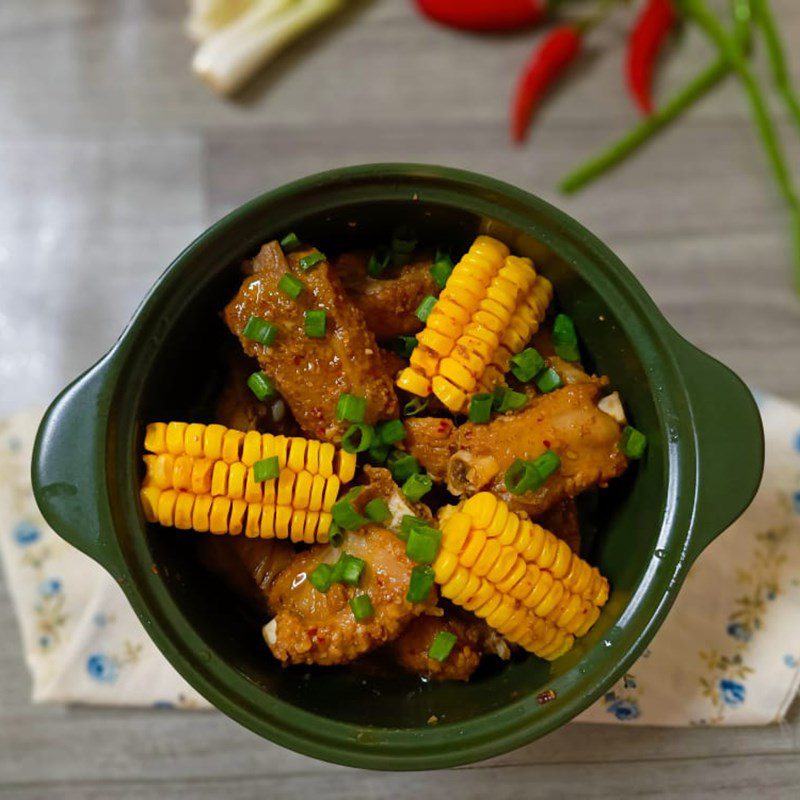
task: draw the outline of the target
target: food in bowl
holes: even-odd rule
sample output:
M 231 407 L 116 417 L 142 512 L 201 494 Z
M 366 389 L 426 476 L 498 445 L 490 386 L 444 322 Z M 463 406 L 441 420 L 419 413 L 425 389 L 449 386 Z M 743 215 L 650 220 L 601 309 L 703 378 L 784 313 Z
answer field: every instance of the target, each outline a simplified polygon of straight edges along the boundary
M 645 450 L 645 435 L 628 425 L 620 396 L 609 390 L 609 379 L 584 372 L 574 321 L 550 310 L 554 288 L 528 258 L 515 257 L 499 239 L 479 235 L 454 266 L 448 254 L 419 249 L 412 232 L 399 230 L 385 249 L 345 252 L 332 259 L 291 234 L 267 244 L 244 265 L 245 281 L 223 311 L 225 322 L 240 343 L 212 423 L 152 422 L 146 429 L 141 503 L 148 522 L 205 533 L 199 557 L 264 617 L 263 636 L 270 651 L 282 664 L 359 665 L 378 655 L 425 679 L 469 680 L 485 657 L 509 658 L 515 649 L 552 661 L 566 653 L 593 626 L 609 596 L 609 582 L 582 557 L 576 497 L 621 475 Z

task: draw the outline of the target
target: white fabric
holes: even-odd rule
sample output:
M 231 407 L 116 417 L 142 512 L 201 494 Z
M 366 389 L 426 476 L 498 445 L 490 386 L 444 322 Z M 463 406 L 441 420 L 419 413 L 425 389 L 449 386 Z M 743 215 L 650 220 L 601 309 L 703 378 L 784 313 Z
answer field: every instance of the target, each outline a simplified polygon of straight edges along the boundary
M 624 679 L 580 717 L 579 721 L 621 724 L 678 725 L 761 725 L 781 720 L 796 694 L 800 678 L 800 408 L 764 396 L 759 400 L 765 427 L 767 457 L 765 477 L 756 500 L 743 517 L 709 547 L 694 566 L 670 614 L 650 646 Z M 32 676 L 34 702 L 74 702 L 136 706 L 163 705 L 190 708 L 207 707 L 207 703 L 177 675 L 148 638 L 115 582 L 96 564 L 58 538 L 45 524 L 33 501 L 28 478 L 31 450 L 40 413 L 23 413 L 0 423 L 0 548 L 20 628 L 24 652 Z

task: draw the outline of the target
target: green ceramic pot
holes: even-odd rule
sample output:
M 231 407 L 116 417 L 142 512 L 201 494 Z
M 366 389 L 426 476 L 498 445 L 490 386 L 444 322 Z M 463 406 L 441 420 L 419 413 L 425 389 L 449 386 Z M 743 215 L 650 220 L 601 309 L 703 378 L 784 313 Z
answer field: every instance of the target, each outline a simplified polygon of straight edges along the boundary
M 593 702 L 630 667 L 663 621 L 692 562 L 750 503 L 762 474 L 763 442 L 759 416 L 749 391 L 729 369 L 692 346 L 675 332 L 621 261 L 579 223 L 536 197 L 484 176 L 436 167 L 413 165 L 368 165 L 318 174 L 255 198 L 213 226 L 180 254 L 157 282 L 110 353 L 66 389 L 52 404 L 39 430 L 33 462 L 33 486 L 44 517 L 61 536 L 101 564 L 118 581 L 151 637 L 179 672 L 219 709 L 265 738 L 311 756 L 343 764 L 380 769 L 436 768 L 476 761 L 523 745 L 567 722 Z M 590 517 L 598 529 L 586 554 L 611 579 L 612 596 L 595 628 L 570 653 L 551 664 L 529 657 L 484 670 L 469 684 L 421 684 L 410 677 L 347 669 L 280 668 L 263 645 L 259 625 L 192 557 L 196 536 L 145 524 L 138 502 L 143 427 L 148 421 L 176 419 L 208 420 L 228 335 L 217 315 L 239 282 L 238 264 L 263 242 L 291 230 L 324 249 L 386 241 L 398 223 L 414 225 L 423 241 L 466 246 L 479 229 L 505 239 L 517 253 L 531 256 L 555 285 L 559 305 L 575 319 L 593 370 L 607 374 L 623 395 L 633 423 L 650 437 L 646 456 L 600 497 Z M 545 704 L 545 689 L 556 695 Z

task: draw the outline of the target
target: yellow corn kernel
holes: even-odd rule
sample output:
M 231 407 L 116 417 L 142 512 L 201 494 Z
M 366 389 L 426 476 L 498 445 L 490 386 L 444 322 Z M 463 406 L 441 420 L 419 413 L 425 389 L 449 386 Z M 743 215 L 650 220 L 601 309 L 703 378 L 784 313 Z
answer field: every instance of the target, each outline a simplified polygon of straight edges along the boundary
M 284 470 L 279 474 L 277 489 L 277 506 L 291 506 L 293 497 L 296 474 L 289 470 Z
M 499 345 L 499 336 L 507 323 L 507 319 L 497 316 L 493 310 L 484 308 L 485 301 L 481 304 L 481 308 L 473 315 L 471 324 L 477 324 L 490 331 L 498 338 Z
M 430 328 L 427 328 L 419 333 L 417 337 L 419 344 L 427 348 L 440 357 L 447 356 L 453 348 L 455 343 L 455 339 L 451 337 L 445 336 Z
M 341 484 L 340 481 L 334 474 L 327 479 L 323 496 L 322 507 L 322 512 L 330 512 L 334 504 L 338 498 Z
M 399 388 L 417 396 L 426 397 L 430 395 L 432 387 L 429 379 L 419 372 L 409 367 L 401 371 L 396 383 Z
M 291 505 L 296 509 L 308 509 L 310 502 L 310 496 L 313 479 L 309 472 L 303 471 L 297 474 Z
M 228 479 L 229 465 L 223 461 L 217 461 L 214 465 L 212 475 L 211 494 L 214 496 L 223 496 L 227 494 L 228 488 Z
M 187 426 L 185 434 L 185 453 L 191 457 L 200 457 L 204 455 L 203 444 L 204 443 L 205 425 L 196 423 L 192 423 Z
M 288 460 L 288 455 L 289 441 L 287 437 L 280 435 L 273 438 L 273 455 L 278 457 L 279 466 L 281 470 L 286 468 Z
M 273 505 L 276 503 L 277 487 L 277 479 L 271 479 L 263 482 L 263 496 L 262 503 L 265 505 Z
M 185 432 L 188 425 L 184 422 L 171 422 L 167 425 L 166 434 L 166 445 L 169 452 L 174 455 L 179 455 L 185 453 Z
M 303 542 L 307 544 L 313 544 L 316 540 L 317 527 L 319 522 L 320 515 L 318 511 L 308 511 L 306 514 L 303 536 Z
M 226 431 L 224 426 L 217 424 L 211 424 L 206 427 L 203 445 L 204 451 L 204 455 L 209 459 L 216 460 L 222 457 L 223 438 Z
M 229 465 L 228 480 L 228 487 L 227 496 L 231 499 L 235 499 L 243 497 L 244 493 L 245 483 L 247 475 L 247 467 L 241 461 L 237 461 Z
M 247 467 L 251 467 L 262 458 L 262 435 L 256 431 L 249 431 L 244 435 L 241 460 Z
M 285 539 L 289 537 L 291 520 L 292 518 L 292 509 L 289 507 L 281 506 L 277 506 L 275 513 L 275 533 L 277 538 L 281 539 Z
M 326 479 L 334 474 L 333 464 L 336 451 L 333 445 L 329 443 L 321 443 L 319 454 L 319 474 Z
M 301 543 L 304 541 L 304 532 L 306 512 L 302 510 L 296 510 L 292 513 L 290 525 L 290 537 L 292 542 Z
M 140 489 L 140 496 L 143 512 L 146 520 L 151 523 L 158 521 L 158 503 L 162 490 L 157 486 L 152 485 Z
M 427 378 L 433 377 L 436 373 L 439 361 L 439 357 L 434 353 L 423 347 L 415 347 L 411 354 L 409 362 L 412 369 L 411 371 L 415 373 L 420 372 Z
M 210 493 L 212 485 L 212 476 L 214 463 L 211 459 L 205 458 L 199 458 L 194 460 L 191 476 L 191 492 L 196 495 L 205 494 Z
M 173 488 L 178 490 L 191 491 L 191 480 L 194 460 L 187 455 L 182 455 L 175 458 L 173 476 Z
M 467 400 L 467 394 L 444 377 L 438 375 L 433 378 L 431 384 L 434 395 L 452 411 L 459 411 L 464 407 Z
M 228 532 L 230 511 L 232 500 L 228 497 L 215 497 L 212 502 L 209 523 L 209 529 L 212 534 L 223 534 Z
M 212 496 L 204 495 L 196 498 L 192 514 L 192 527 L 194 531 L 204 533 L 209 531 L 210 521 L 210 516 L 213 500 Z
M 443 596 L 480 617 L 504 636 L 543 658 L 555 659 L 572 647 L 575 638 L 585 634 L 596 620 L 608 596 L 608 582 L 595 568 L 591 568 L 551 533 L 519 516 L 493 494 L 484 491 L 461 503 L 458 508 L 440 516 L 443 543 L 433 564 L 434 576 Z M 581 586 L 582 593 L 575 593 L 574 586 Z
M 347 452 L 343 450 L 339 450 L 337 454 L 338 460 L 338 465 L 336 470 L 336 474 L 342 483 L 348 483 L 354 478 L 357 467 L 357 458 L 356 454 Z
M 330 528 L 332 523 L 332 515 L 327 512 L 321 512 L 317 529 L 317 536 L 316 538 L 319 543 L 327 543 L 329 539 Z
M 249 503 L 256 503 L 260 504 L 264 502 L 263 491 L 263 482 L 256 482 L 253 467 L 249 467 L 247 471 L 244 495 L 244 499 Z
M 167 440 L 166 442 L 167 426 L 165 423 L 157 422 L 148 424 L 146 428 L 144 443 L 145 450 L 157 454 L 161 454 L 167 452 Z
M 450 356 L 441 361 L 439 369 L 440 375 L 448 380 L 456 386 L 468 392 L 472 391 L 476 383 L 476 378 L 472 373 L 456 360 Z
M 164 526 L 172 526 L 174 519 L 174 509 L 177 501 L 178 493 L 173 488 L 162 492 L 159 498 L 157 510 L 158 518 L 159 523 Z
M 306 459 L 306 440 L 298 437 L 295 437 L 290 440 L 287 462 L 287 466 L 293 471 L 298 473 L 305 469 Z
M 275 527 L 275 517 L 276 507 L 273 505 L 263 505 L 262 510 L 260 524 L 260 534 L 261 538 L 274 538 L 276 534 Z
M 313 475 L 317 475 L 319 470 L 319 457 L 321 441 L 316 440 L 308 440 L 307 443 L 305 469 Z
M 189 530 L 192 526 L 192 513 L 196 497 L 191 493 L 187 493 L 183 492 L 178 494 L 174 511 L 174 527 L 183 530 Z
M 455 340 L 459 335 L 461 331 L 461 326 L 454 320 L 443 313 L 438 313 L 435 308 L 431 313 L 426 323 L 427 327 L 444 337 L 450 340 Z
M 248 504 L 245 529 L 245 536 L 249 538 L 258 538 L 260 535 L 260 521 L 263 507 L 260 503 L 252 503 Z
M 223 437 L 222 452 L 222 459 L 229 464 L 240 460 L 241 456 L 241 452 L 244 436 L 243 432 L 232 429 L 227 429 Z
M 152 477 L 156 485 L 163 489 L 172 488 L 173 484 L 174 464 L 175 460 L 174 456 L 165 452 L 158 455 L 156 458 Z
M 231 508 L 227 532 L 232 535 L 237 535 L 241 534 L 244 528 L 244 518 L 248 504 L 244 499 L 236 499 L 231 502 Z
M 449 358 L 466 369 L 470 375 L 475 376 L 481 374 L 485 366 L 485 359 L 478 353 L 463 344 L 461 338 L 456 344 Z
M 315 475 L 313 478 L 309 501 L 309 510 L 313 511 L 317 511 L 321 510 L 327 480 L 320 475 Z
M 470 319 L 470 312 L 458 305 L 454 300 L 447 296 L 440 295 L 435 307 L 436 311 L 446 316 L 463 327 Z

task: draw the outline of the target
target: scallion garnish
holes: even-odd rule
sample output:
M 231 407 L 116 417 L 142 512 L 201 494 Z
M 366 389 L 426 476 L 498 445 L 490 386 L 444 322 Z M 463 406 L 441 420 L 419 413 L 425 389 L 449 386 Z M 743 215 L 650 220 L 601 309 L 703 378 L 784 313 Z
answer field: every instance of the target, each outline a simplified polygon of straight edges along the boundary
M 378 523 L 382 523 L 390 517 L 391 513 L 385 499 L 377 497 L 367 503 L 364 509 L 365 515 L 372 521 Z
M 415 562 L 422 564 L 430 564 L 435 560 L 438 553 L 441 539 L 441 531 L 427 526 L 416 526 L 411 529 L 406 544 L 406 555 Z
M 363 621 L 373 616 L 374 612 L 373 606 L 367 593 L 353 597 L 349 602 L 350 606 L 354 616 L 357 621 Z
M 432 567 L 428 565 L 420 565 L 412 568 L 408 591 L 406 597 L 407 600 L 412 603 L 422 603 L 427 599 L 434 584 L 434 571 Z
M 394 231 L 390 247 L 394 266 L 401 266 L 409 262 L 414 251 L 417 245 L 416 233 L 413 229 L 407 226 L 401 226 Z
M 367 273 L 372 277 L 378 278 L 389 265 L 392 255 L 390 250 L 385 247 L 378 247 L 370 256 L 367 267 Z
M 402 413 L 406 417 L 418 415 L 427 409 L 429 401 L 429 399 L 427 398 L 414 397 L 404 405 Z
M 270 346 L 274 342 L 278 332 L 278 328 L 270 322 L 261 318 L 254 316 L 250 316 L 242 331 L 242 335 L 246 338 L 266 346 Z
M 310 338 L 324 338 L 326 331 L 326 323 L 327 319 L 325 310 L 321 309 L 316 309 L 312 310 L 308 310 L 304 312 L 304 324 L 306 336 Z
M 511 411 L 519 410 L 527 404 L 529 399 L 527 395 L 523 393 L 514 391 L 507 387 L 499 387 L 500 391 L 496 390 L 493 394 L 493 405 L 498 413 L 504 413 Z
M 559 456 L 553 451 L 548 449 L 533 461 L 534 465 L 542 479 L 543 482 L 561 466 L 561 461 Z
M 421 467 L 419 462 L 414 456 L 399 450 L 395 450 L 388 456 L 387 465 L 395 481 L 399 483 L 403 483 L 410 477 L 421 472 Z
M 578 361 L 580 357 L 577 334 L 573 320 L 568 316 L 564 314 L 558 314 L 554 321 L 552 332 L 552 338 L 554 349 L 557 355 L 568 361 Z
M 366 398 L 353 395 L 346 393 L 340 395 L 337 405 L 336 418 L 339 421 L 347 421 L 355 423 L 361 423 L 364 421 L 367 403 Z
M 278 283 L 278 289 L 292 299 L 296 299 L 301 293 L 305 285 L 300 280 L 290 273 L 285 273 Z
M 401 357 L 406 359 L 410 358 L 411 354 L 417 345 L 417 338 L 414 336 L 397 336 L 388 341 L 388 347 L 389 349 Z
M 521 382 L 525 383 L 531 380 L 547 366 L 543 358 L 535 348 L 529 347 L 514 356 L 510 360 L 510 368 L 513 375 Z
M 562 386 L 562 381 L 558 373 L 552 367 L 548 367 L 537 376 L 536 381 L 537 388 L 543 393 L 548 393 Z
M 380 441 L 387 445 L 391 445 L 400 441 L 406 437 L 406 430 L 401 420 L 397 419 L 380 423 L 376 429 L 376 433 Z
M 302 270 L 307 271 L 322 262 L 326 261 L 326 256 L 319 251 L 315 250 L 307 255 L 300 258 L 299 265 Z
M 356 487 L 348 492 L 332 506 L 331 512 L 334 523 L 343 530 L 355 530 L 368 523 L 368 519 L 364 517 L 356 511 L 352 503 L 358 496 L 364 487 Z
M 375 438 L 375 432 L 372 427 L 363 423 L 355 423 L 348 428 L 343 437 L 341 442 L 341 446 L 344 451 L 352 454 L 364 452 L 369 449 Z
M 437 301 L 435 297 L 431 295 L 427 295 L 420 303 L 416 311 L 416 315 L 420 321 L 424 323 L 426 322 Z
M 437 250 L 436 257 L 430 269 L 431 274 L 436 284 L 443 290 L 453 269 L 453 262 L 448 254 Z
M 320 563 L 308 576 L 310 583 L 320 592 L 325 593 L 329 590 L 333 582 L 332 578 L 333 574 L 333 567 L 327 563 Z
M 468 418 L 470 422 L 483 424 L 490 422 L 493 399 L 492 394 L 474 394 L 470 400 Z
M 344 537 L 343 533 L 339 526 L 333 521 L 330 526 L 328 535 L 329 537 L 329 543 L 335 548 L 339 548 L 342 546 Z
M 253 481 L 260 482 L 277 478 L 280 474 L 280 466 L 278 456 L 273 456 L 255 462 L 253 465 Z
M 294 232 L 289 232 L 284 238 L 280 240 L 280 246 L 284 253 L 290 252 L 299 248 L 301 244 L 300 240 Z
M 413 474 L 402 484 L 402 490 L 407 499 L 411 502 L 417 502 L 432 489 L 432 479 L 426 474 L 421 474 Z
M 355 586 L 359 584 L 361 576 L 367 563 L 362 559 L 343 552 L 333 569 L 333 575 L 336 581 Z
M 628 458 L 635 459 L 641 458 L 645 451 L 647 443 L 647 436 L 631 426 L 626 426 L 623 431 L 619 444 L 619 448 Z
M 385 444 L 375 439 L 370 446 L 367 455 L 371 463 L 376 464 L 384 464 L 391 450 L 391 446 Z
M 541 477 L 536 467 L 532 462 L 517 458 L 505 472 L 505 485 L 509 492 L 515 495 L 521 495 L 529 491 L 533 491 L 541 485 L 542 481 Z
M 450 654 L 457 641 L 457 636 L 451 632 L 447 631 L 438 631 L 428 651 L 428 657 L 439 662 L 443 662 Z
M 276 394 L 276 389 L 270 378 L 261 370 L 250 375 L 247 381 L 247 385 L 256 397 L 261 401 Z

